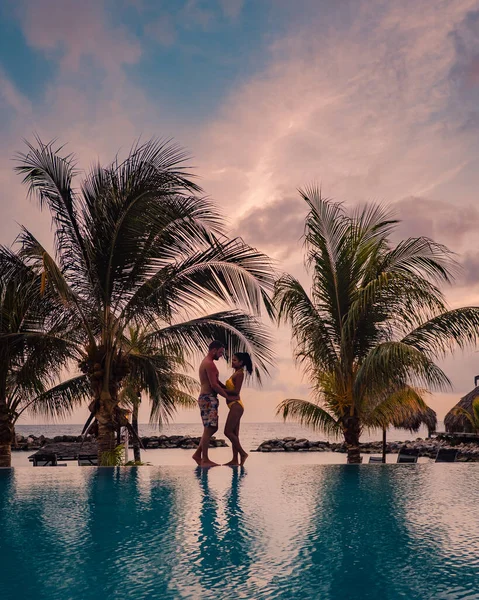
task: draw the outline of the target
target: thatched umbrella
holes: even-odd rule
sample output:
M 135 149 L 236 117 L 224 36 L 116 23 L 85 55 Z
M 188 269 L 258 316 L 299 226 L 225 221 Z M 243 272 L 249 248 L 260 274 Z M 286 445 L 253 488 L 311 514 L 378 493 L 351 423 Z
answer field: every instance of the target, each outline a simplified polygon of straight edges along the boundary
M 479 395 L 479 386 L 477 386 L 460 400 L 447 414 L 444 421 L 446 432 L 451 433 L 474 433 L 473 427 L 467 416 L 460 412 L 456 415 L 456 408 L 462 408 L 472 415 L 472 406 L 473 402 Z
M 413 433 L 417 433 L 422 425 L 426 426 L 428 430 L 428 436 L 429 438 L 434 430 L 435 432 L 437 425 L 437 416 L 435 411 L 428 406 L 424 411 L 420 411 L 413 413 L 409 416 L 393 424 L 395 428 L 408 430 Z
M 404 429 L 408 430 L 412 433 L 417 433 L 421 426 L 425 425 L 428 430 L 428 436 L 430 437 L 432 432 L 437 428 L 437 416 L 435 411 L 428 406 L 425 410 L 412 413 L 408 417 L 403 417 L 393 422 L 392 426 L 397 429 Z M 383 429 L 382 460 L 384 464 L 386 461 L 386 429 Z

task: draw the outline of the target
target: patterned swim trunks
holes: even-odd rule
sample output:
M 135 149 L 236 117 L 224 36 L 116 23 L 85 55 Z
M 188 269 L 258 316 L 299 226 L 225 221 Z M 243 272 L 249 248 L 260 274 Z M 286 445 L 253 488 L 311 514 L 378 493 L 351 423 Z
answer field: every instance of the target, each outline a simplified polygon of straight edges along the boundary
M 213 393 L 208 394 L 201 394 L 198 399 L 198 403 L 200 410 L 202 421 L 204 427 L 218 427 L 218 413 L 219 401 L 217 395 Z

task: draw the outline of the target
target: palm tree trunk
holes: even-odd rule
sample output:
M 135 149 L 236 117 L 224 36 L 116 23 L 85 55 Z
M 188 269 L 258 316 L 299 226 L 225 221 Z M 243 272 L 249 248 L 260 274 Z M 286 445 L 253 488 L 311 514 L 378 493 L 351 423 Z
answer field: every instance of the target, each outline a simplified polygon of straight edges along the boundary
M 97 439 L 99 464 L 100 466 L 106 464 L 106 461 L 102 458 L 104 453 L 110 453 L 116 448 L 116 428 L 114 420 L 114 412 L 115 402 L 109 393 L 107 394 L 102 393 L 100 397 L 99 408 L 96 414 L 98 425 L 98 435 Z
M 3 401 L 0 405 L 0 467 L 11 467 L 11 447 L 13 436 L 14 425 L 11 421 L 7 405 Z
M 347 448 L 347 464 L 361 464 L 360 448 L 359 444 L 361 428 L 360 427 L 359 419 L 355 415 L 345 417 L 343 423 L 343 433 Z
M 133 406 L 132 419 L 132 428 L 138 436 L 139 431 L 138 426 L 138 421 L 139 405 L 136 401 Z M 138 440 L 134 435 L 133 440 L 134 462 L 141 462 L 141 454 Z

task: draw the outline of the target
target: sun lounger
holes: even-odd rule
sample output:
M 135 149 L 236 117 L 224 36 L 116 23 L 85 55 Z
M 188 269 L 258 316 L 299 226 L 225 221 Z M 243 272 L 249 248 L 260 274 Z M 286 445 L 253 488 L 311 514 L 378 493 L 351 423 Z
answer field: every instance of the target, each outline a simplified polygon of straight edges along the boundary
M 78 459 L 78 465 L 81 466 L 98 466 L 98 455 L 96 454 L 79 454 Z
M 33 467 L 40 466 L 44 467 L 47 466 L 57 466 L 57 454 L 35 454 L 33 457 Z
M 412 464 L 417 463 L 418 459 L 418 453 L 417 451 L 415 452 L 400 452 L 398 455 L 397 463 L 404 464 Z
M 438 452 L 435 460 L 436 464 L 438 462 L 442 463 L 443 462 L 451 463 L 449 462 L 456 462 L 458 451 L 454 449 L 449 449 L 441 448 Z
M 369 464 L 382 464 L 383 462 L 382 456 L 370 456 L 369 459 Z

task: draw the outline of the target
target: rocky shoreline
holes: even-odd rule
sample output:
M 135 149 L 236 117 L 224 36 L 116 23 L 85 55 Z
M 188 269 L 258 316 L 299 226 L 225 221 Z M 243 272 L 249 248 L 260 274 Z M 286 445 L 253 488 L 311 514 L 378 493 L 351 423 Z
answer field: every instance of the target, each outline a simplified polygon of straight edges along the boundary
M 411 450 L 418 451 L 420 457 L 436 458 L 439 448 L 452 448 L 458 451 L 457 460 L 464 462 L 479 462 L 479 444 L 475 442 L 458 442 L 450 439 L 436 438 L 418 439 L 414 441 L 396 442 L 387 442 L 386 447 L 386 453 L 398 453 L 402 450 Z M 347 449 L 345 443 L 333 443 L 325 441 L 311 441 L 304 438 L 285 437 L 281 439 L 272 439 L 262 442 L 254 452 L 333 452 L 346 453 Z M 382 441 L 360 443 L 360 451 L 364 454 L 382 454 Z
M 77 443 L 84 441 L 91 442 L 95 440 L 89 435 L 83 440 L 82 436 L 61 435 L 49 438 L 42 435 L 38 436 L 30 435 L 28 436 L 16 435 L 16 445 L 12 445 L 12 451 L 28 451 L 37 450 L 48 444 L 64 442 Z M 175 435 L 170 436 L 162 435 L 157 436 L 147 436 L 141 438 L 143 445 L 145 449 L 165 449 L 178 448 L 191 450 L 196 448 L 200 440 L 199 437 Z M 228 447 L 224 439 L 218 439 L 213 436 L 210 441 L 209 447 Z
M 401 450 L 418 450 L 419 456 L 435 458 L 439 448 L 453 448 L 458 450 L 458 460 L 465 462 L 479 462 L 479 445 L 478 441 L 462 442 L 450 438 L 439 437 L 425 439 L 419 438 L 414 441 L 397 442 L 393 441 L 387 443 L 386 452 L 396 454 Z M 346 453 L 347 449 L 343 442 L 311 441 L 305 438 L 286 437 L 266 440 L 259 445 L 257 449 L 250 450 L 254 452 L 332 452 Z M 143 445 L 145 449 L 184 449 L 191 450 L 196 448 L 201 438 L 187 435 L 157 436 L 145 436 L 141 438 Z M 16 435 L 16 445 L 12 445 L 12 451 L 36 451 L 47 444 L 63 442 L 74 442 L 78 443 L 84 441 L 81 436 L 62 435 L 49 438 L 42 435 L 38 436 L 32 435 L 26 436 Z M 360 451 L 364 454 L 382 454 L 382 441 L 360 443 Z M 229 446 L 225 440 L 213 437 L 210 442 L 210 448 Z M 87 436 L 85 441 L 89 442 L 94 441 L 91 436 Z

